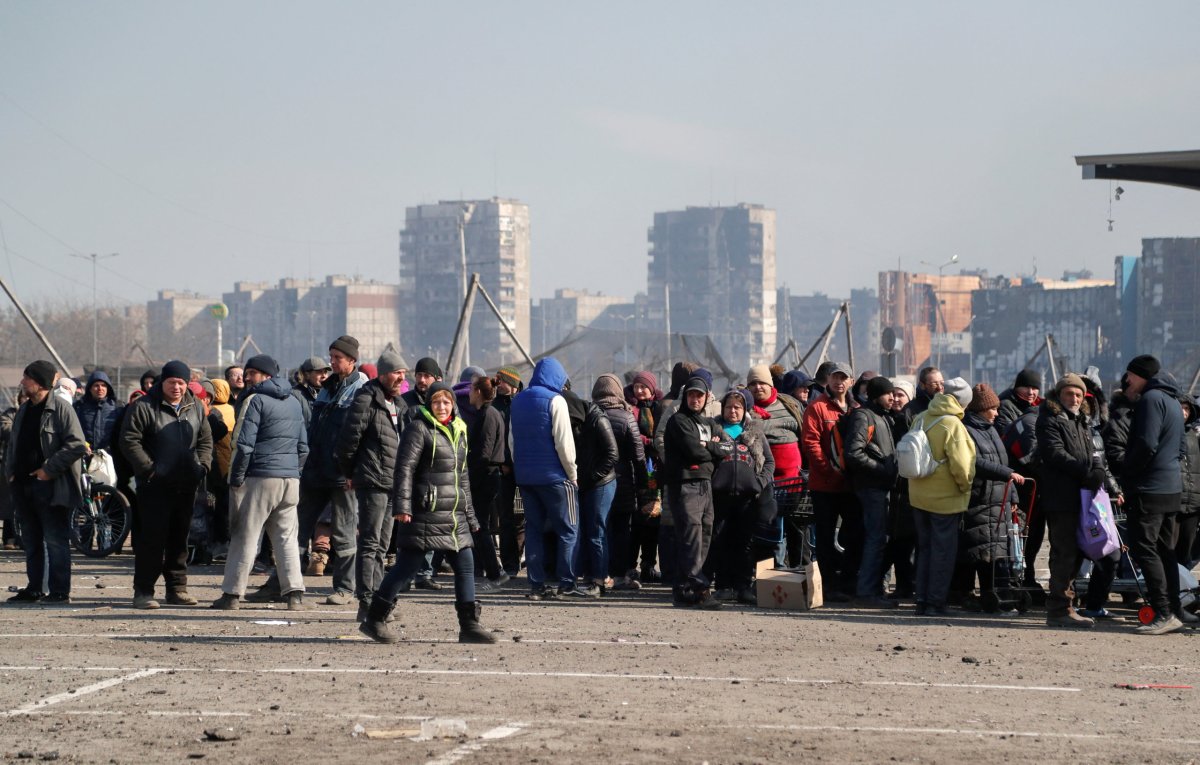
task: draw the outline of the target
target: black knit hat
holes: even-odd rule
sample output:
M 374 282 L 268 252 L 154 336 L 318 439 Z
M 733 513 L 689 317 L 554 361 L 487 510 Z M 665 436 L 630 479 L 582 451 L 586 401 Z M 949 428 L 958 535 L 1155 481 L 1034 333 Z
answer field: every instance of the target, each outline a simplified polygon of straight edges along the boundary
M 1023 369 L 1016 377 L 1013 388 L 1027 387 L 1042 390 L 1042 378 L 1040 373 L 1032 369 Z
M 894 385 L 889 378 L 882 376 L 877 376 L 868 380 L 866 384 L 866 394 L 868 400 L 873 401 L 886 394 L 894 391 Z
M 442 378 L 444 373 L 435 359 L 428 357 L 424 357 L 418 360 L 414 369 L 414 374 L 428 374 L 438 378 Z
M 279 367 L 277 362 L 271 357 L 264 354 L 260 354 L 248 359 L 244 365 L 246 369 L 253 369 L 261 373 L 271 377 L 275 377 L 279 375 Z
M 1151 355 L 1139 355 L 1131 360 L 1128 364 L 1126 369 L 1127 371 L 1145 379 L 1151 379 L 1161 371 L 1161 363 L 1157 358 Z
M 450 394 L 452 401 L 456 401 L 454 391 L 451 385 L 443 381 L 437 381 L 429 386 L 425 394 L 426 407 L 430 403 L 434 394 L 440 392 L 446 392 Z
M 179 360 L 172 360 L 163 365 L 158 381 L 164 381 L 171 378 L 179 378 L 186 382 L 191 380 L 191 371 L 187 364 Z
M 337 350 L 347 356 L 357 361 L 359 357 L 359 341 L 354 337 L 347 335 L 343 335 L 333 341 L 329 347 L 330 350 Z
M 54 385 L 57 368 L 51 362 L 44 360 L 37 360 L 28 365 L 24 370 L 23 374 L 35 382 L 42 388 L 48 390 L 52 389 Z

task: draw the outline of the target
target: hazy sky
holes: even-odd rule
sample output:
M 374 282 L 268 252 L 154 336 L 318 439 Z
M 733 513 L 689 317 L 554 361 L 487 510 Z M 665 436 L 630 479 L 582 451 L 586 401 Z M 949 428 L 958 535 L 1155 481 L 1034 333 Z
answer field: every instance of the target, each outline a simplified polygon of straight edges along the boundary
M 1200 193 L 1128 182 L 1107 232 L 1108 182 L 1081 181 L 1074 154 L 1200 149 L 1200 2 L 850 2 L 722 3 L 424 2 L 0 2 L 0 216 L 6 260 L 0 267 L 31 300 L 60 294 L 90 297 L 90 266 L 67 253 L 121 253 L 100 271 L 100 289 L 128 301 L 143 302 L 159 288 L 229 291 L 234 281 L 346 273 L 395 282 L 404 207 L 448 198 L 515 197 L 531 205 L 535 298 L 563 285 L 629 296 L 646 286 L 647 230 L 655 211 L 743 200 L 778 210 L 778 280 L 799 292 L 845 293 L 853 286 L 876 286 L 878 270 L 960 257 L 962 266 L 1009 274 L 1029 270 L 1035 256 L 1043 276 L 1082 266 L 1108 276 L 1114 254 L 1138 254 L 1142 237 L 1200 235 Z

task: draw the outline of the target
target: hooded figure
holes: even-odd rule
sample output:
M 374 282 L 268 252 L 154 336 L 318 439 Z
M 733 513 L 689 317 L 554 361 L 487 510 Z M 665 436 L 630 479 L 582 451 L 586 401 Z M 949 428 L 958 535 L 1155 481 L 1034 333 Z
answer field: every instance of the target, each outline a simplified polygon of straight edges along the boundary
M 74 408 L 79 420 L 85 439 L 94 451 L 102 449 L 111 452 L 115 426 L 120 417 L 123 407 L 117 404 L 111 380 L 105 372 L 97 370 L 89 376 L 84 397 L 74 402 Z M 103 383 L 104 393 L 98 399 L 95 394 L 97 389 L 93 387 L 97 383 Z

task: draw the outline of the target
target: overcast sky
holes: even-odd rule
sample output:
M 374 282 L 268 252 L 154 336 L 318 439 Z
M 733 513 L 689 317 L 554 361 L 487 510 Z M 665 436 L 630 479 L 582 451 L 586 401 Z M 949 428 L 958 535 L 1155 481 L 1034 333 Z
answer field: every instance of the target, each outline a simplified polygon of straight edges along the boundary
M 1074 154 L 1200 149 L 1200 2 L 1060 2 L 597 3 L 529 2 L 114 2 L 66 3 L 0 1 L 0 217 L 6 261 L 0 268 L 31 301 L 61 294 L 90 298 L 90 266 L 67 253 L 121 253 L 99 272 L 103 299 L 143 302 L 161 287 L 220 294 L 235 282 L 346 273 L 396 281 L 399 233 L 407 206 L 451 198 L 515 197 L 531 205 L 534 297 L 570 286 L 629 296 L 646 287 L 647 229 L 654 212 L 713 203 L 757 202 L 778 210 L 778 275 L 793 291 L 844 294 L 853 286 L 876 286 L 878 270 L 960 257 L 962 266 L 1010 274 L 1038 265 L 1043 276 L 1085 266 L 1107 277 L 1115 254 L 1138 254 L 1142 237 L 1200 235 L 1200 193 L 1128 182 L 1107 231 L 1109 182 L 1081 181 Z

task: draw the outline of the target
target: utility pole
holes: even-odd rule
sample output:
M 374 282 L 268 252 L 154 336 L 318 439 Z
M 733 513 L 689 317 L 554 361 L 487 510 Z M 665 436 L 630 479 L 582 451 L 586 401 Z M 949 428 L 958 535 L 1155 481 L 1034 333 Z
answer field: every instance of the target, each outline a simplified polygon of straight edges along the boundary
M 465 229 L 471 210 L 470 206 L 464 204 L 457 221 L 458 225 L 461 275 L 461 299 L 466 305 L 469 288 L 469 279 L 467 269 L 467 261 L 465 241 Z M 468 314 L 461 331 L 462 366 L 464 368 L 470 364 L 470 349 L 469 326 L 472 315 Z M 448 370 L 452 374 L 457 374 L 456 370 Z
M 104 255 L 100 255 L 93 253 L 86 255 L 75 253 L 69 253 L 69 256 L 91 261 L 93 274 L 92 284 L 93 320 L 93 346 L 92 363 L 94 369 L 98 364 L 98 313 L 97 290 L 97 260 L 117 257 L 120 253 L 112 253 Z

